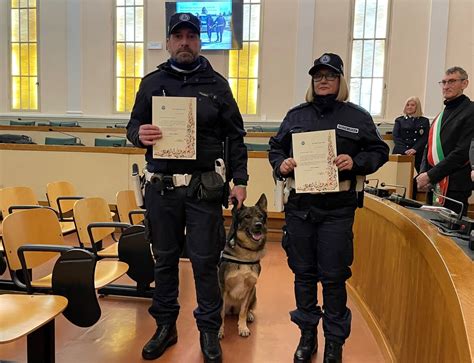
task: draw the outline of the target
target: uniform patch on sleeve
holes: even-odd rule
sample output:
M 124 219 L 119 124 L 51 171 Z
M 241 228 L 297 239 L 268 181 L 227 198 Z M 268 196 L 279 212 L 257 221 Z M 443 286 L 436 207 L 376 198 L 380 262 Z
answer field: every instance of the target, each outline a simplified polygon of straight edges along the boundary
M 359 133 L 359 129 L 339 124 L 337 124 L 337 129 L 340 129 L 351 133 L 355 133 L 355 134 Z

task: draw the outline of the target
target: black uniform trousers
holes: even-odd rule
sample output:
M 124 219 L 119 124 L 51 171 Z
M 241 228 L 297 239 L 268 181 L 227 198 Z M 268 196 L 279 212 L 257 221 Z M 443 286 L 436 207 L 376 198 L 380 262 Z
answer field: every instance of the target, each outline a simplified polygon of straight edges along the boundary
M 218 331 L 221 325 L 221 317 L 222 299 L 218 282 L 217 264 L 225 242 L 225 235 L 221 205 L 217 202 L 212 202 L 199 201 L 193 197 L 186 197 L 187 187 L 180 187 L 170 190 L 159 191 L 155 184 L 148 184 L 146 188 L 145 199 L 147 214 L 146 222 L 148 231 L 152 241 L 153 252 L 156 260 L 155 267 L 155 289 L 152 304 L 149 310 L 150 314 L 154 317 L 158 325 L 171 324 L 176 321 L 180 307 L 178 301 L 179 277 L 179 260 L 185 240 L 188 254 L 192 264 L 198 307 L 193 311 L 199 331 Z
M 298 325 L 301 330 L 310 329 L 315 329 L 320 319 L 323 319 L 324 338 L 343 344 L 350 334 L 351 322 L 351 311 L 346 307 L 347 295 L 345 282 L 351 275 L 350 266 L 353 260 L 353 234 L 352 230 L 355 210 L 357 206 L 355 192 L 341 192 L 318 195 L 304 195 L 291 197 L 285 208 L 285 217 L 286 223 L 283 240 L 283 247 L 287 254 L 289 266 L 295 275 L 294 286 L 297 309 L 290 312 L 291 320 Z M 317 291 L 318 280 L 322 284 L 323 302 L 323 309 L 318 306 Z

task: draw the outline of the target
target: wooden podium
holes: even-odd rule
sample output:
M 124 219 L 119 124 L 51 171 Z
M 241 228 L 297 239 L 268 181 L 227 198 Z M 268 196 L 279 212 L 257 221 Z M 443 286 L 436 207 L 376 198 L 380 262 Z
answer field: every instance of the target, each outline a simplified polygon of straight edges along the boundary
M 354 263 L 352 267 L 353 277 L 348 281 L 351 294 L 371 327 L 389 362 L 474 362 L 474 263 L 450 238 L 439 234 L 435 226 L 412 211 L 377 197 L 365 194 L 364 208 L 357 210 L 354 228 Z

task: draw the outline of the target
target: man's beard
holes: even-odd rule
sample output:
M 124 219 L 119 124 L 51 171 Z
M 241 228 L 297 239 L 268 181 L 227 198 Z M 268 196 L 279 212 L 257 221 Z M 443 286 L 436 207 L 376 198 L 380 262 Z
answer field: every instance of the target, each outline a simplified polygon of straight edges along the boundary
M 183 51 L 177 52 L 175 56 L 174 55 L 174 59 L 177 63 L 184 64 L 190 64 L 194 62 L 198 58 L 198 54 L 193 54 L 191 51 L 187 50 L 185 51 Z

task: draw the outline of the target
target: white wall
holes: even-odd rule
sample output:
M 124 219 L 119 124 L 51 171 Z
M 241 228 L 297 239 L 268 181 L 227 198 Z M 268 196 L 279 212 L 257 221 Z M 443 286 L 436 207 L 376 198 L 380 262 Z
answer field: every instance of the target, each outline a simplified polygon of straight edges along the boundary
M 115 114 L 114 109 L 114 0 L 41 0 L 40 5 L 40 110 L 43 115 L 63 117 L 69 113 L 79 111 L 82 117 L 127 118 L 127 115 Z M 339 53 L 345 62 L 347 74 L 350 68 L 352 13 L 353 0 L 263 0 L 262 9 L 263 22 L 260 56 L 260 116 L 246 120 L 281 121 L 289 108 L 302 101 L 302 83 L 306 82 L 305 74 L 315 58 L 326 51 Z M 383 120 L 392 122 L 400 113 L 407 96 L 416 95 L 423 99 L 428 96 L 432 104 L 442 106 L 440 91 L 425 92 L 438 84 L 432 84 L 438 70 L 429 56 L 431 28 L 437 26 L 432 17 L 432 9 L 444 5 L 450 10 L 435 16 L 445 17 L 448 25 L 444 33 L 446 54 L 439 54 L 444 60 L 439 68 L 445 68 L 455 65 L 463 66 L 474 80 L 473 20 L 474 16 L 474 0 L 392 0 L 386 72 L 386 102 Z M 167 59 L 164 13 L 164 0 L 147 0 L 145 41 L 158 41 L 163 43 L 163 50 L 145 50 L 146 72 L 153 71 L 156 66 Z M 0 93 L 0 117 L 10 116 L 8 57 L 2 56 L 0 60 L 0 88 L 5 91 Z M 8 1 L 0 1 L 0 54 L 8 54 L 8 42 L 9 32 L 7 20 Z M 227 75 L 228 58 L 226 51 L 204 53 L 218 72 Z M 473 85 L 465 92 L 472 97 Z M 431 73 L 431 79 L 427 74 L 427 68 Z M 441 79 L 443 70 L 439 69 Z

